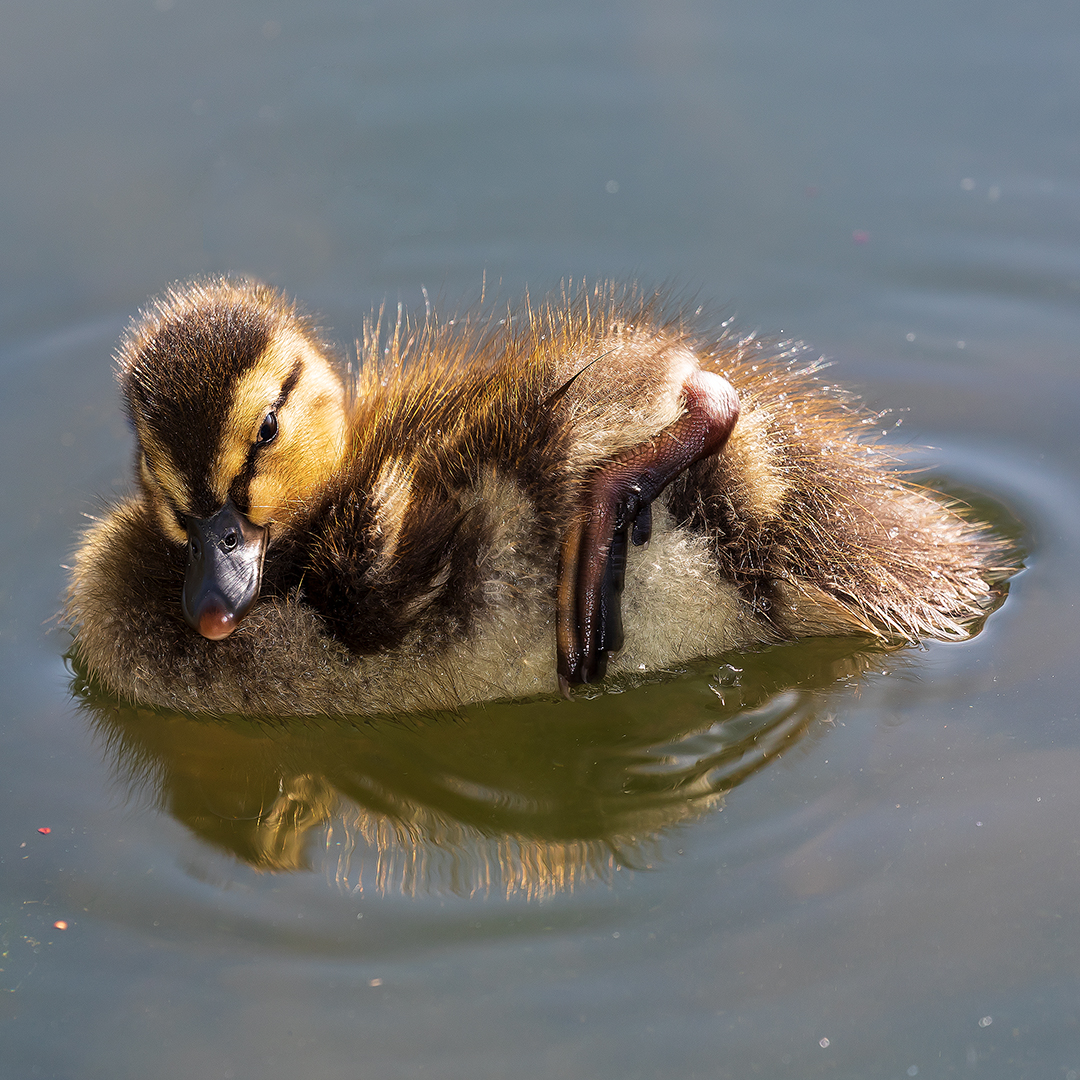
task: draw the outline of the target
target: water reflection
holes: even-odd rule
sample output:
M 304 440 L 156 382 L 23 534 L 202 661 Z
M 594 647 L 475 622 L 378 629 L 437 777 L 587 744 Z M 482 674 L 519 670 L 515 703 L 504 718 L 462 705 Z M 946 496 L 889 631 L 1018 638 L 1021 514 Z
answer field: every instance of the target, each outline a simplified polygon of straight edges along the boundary
M 651 868 L 663 858 L 664 838 L 680 823 L 721 806 L 724 794 L 818 729 L 838 694 L 855 685 L 864 672 L 904 664 L 904 653 L 885 654 L 861 639 L 818 639 L 689 669 L 663 682 L 617 687 L 569 703 L 544 700 L 477 706 L 451 714 L 346 721 L 299 719 L 282 722 L 197 717 L 118 704 L 76 672 L 73 687 L 126 795 L 165 810 L 204 841 L 259 870 L 278 872 L 321 869 L 342 888 L 358 890 L 546 895 L 609 877 L 620 868 Z

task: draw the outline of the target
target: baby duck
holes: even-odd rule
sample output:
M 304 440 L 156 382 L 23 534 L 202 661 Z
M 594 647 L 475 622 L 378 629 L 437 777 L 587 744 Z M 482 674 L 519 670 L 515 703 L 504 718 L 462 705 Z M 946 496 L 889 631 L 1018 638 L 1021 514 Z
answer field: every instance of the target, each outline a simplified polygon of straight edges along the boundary
M 137 702 L 203 712 L 278 714 L 402 712 L 563 690 L 613 674 L 653 670 L 700 657 L 812 635 L 867 635 L 887 642 L 966 637 L 990 610 L 1008 573 L 1003 544 L 900 476 L 889 453 L 863 437 L 866 418 L 841 391 L 821 385 L 793 351 L 771 350 L 755 339 L 703 338 L 679 315 L 664 315 L 662 299 L 608 287 L 509 313 L 505 319 L 397 324 L 386 343 L 377 324 L 367 328 L 359 373 L 346 379 L 314 327 L 283 294 L 260 284 L 221 279 L 175 287 L 143 312 L 119 346 L 117 375 L 135 435 L 136 491 L 88 528 L 74 557 L 67 606 L 77 656 L 107 689 Z

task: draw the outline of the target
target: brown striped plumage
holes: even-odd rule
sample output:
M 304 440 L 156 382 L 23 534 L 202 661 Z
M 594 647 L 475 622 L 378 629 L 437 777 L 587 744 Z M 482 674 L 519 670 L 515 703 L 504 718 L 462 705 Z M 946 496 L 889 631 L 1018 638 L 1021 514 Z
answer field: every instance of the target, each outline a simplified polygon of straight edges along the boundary
M 105 686 L 134 700 L 196 710 L 275 713 L 400 711 L 555 690 L 554 631 L 559 548 L 569 524 L 590 514 L 590 483 L 600 468 L 673 424 L 684 411 L 683 385 L 699 368 L 725 375 L 738 392 L 742 411 L 724 450 L 683 471 L 655 502 L 652 542 L 631 552 L 622 604 L 628 637 L 609 672 L 645 671 L 702 655 L 816 634 L 868 634 L 891 640 L 964 637 L 992 606 L 996 583 L 1009 573 L 1003 546 L 934 497 L 902 481 L 888 452 L 863 437 L 865 416 L 841 390 L 822 386 L 797 350 L 771 349 L 756 340 L 702 337 L 682 315 L 635 291 L 598 289 L 494 318 L 370 327 L 357 377 L 347 388 L 313 329 L 280 294 L 262 286 L 219 280 L 175 288 L 137 320 L 119 352 L 119 379 L 136 432 L 138 491 L 89 528 L 75 558 L 67 611 L 80 657 Z M 226 640 L 206 641 L 180 615 L 190 519 L 209 516 L 227 499 L 268 536 L 258 600 Z

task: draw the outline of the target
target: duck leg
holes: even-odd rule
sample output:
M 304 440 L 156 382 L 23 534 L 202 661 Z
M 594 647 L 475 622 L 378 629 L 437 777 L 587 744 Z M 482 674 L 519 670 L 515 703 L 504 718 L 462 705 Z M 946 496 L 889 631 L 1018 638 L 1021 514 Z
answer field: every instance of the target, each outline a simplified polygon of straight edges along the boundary
M 651 537 L 651 503 L 669 483 L 697 461 L 721 451 L 738 419 L 739 405 L 736 393 L 727 380 L 714 373 L 699 370 L 683 384 L 684 414 L 653 437 L 621 453 L 598 469 L 587 484 L 582 512 L 562 540 L 558 580 L 556 637 L 558 678 L 565 695 L 570 685 L 591 682 L 604 677 L 608 653 L 622 648 L 623 634 L 620 597 L 624 583 L 628 544 L 643 545 Z

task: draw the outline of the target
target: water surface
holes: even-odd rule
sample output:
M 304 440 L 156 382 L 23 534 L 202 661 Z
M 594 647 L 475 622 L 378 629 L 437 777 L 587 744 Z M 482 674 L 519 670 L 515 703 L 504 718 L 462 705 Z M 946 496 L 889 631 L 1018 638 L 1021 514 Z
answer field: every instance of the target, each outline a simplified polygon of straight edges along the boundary
M 0 192 L 0 446 L 6 502 L 0 540 L 0 1075 L 15 1077 L 843 1077 L 1080 1076 L 1080 814 L 1077 639 L 1080 472 L 1076 435 L 1080 276 L 1080 22 L 1069 3 L 619 3 L 263 4 L 105 2 L 14 7 L 0 16 L 4 184 Z M 372 305 L 471 302 L 484 287 L 508 298 L 608 276 L 671 285 L 746 328 L 805 338 L 836 361 L 828 376 L 858 384 L 895 442 L 932 447 L 917 459 L 1030 552 L 1004 606 L 972 642 L 881 655 L 859 642 L 815 642 L 747 657 L 725 657 L 578 701 L 479 706 L 454 717 L 268 725 L 130 710 L 81 685 L 56 622 L 68 554 L 83 516 L 126 485 L 131 445 L 112 382 L 110 354 L 126 322 L 151 293 L 194 273 L 251 272 L 297 295 L 348 349 Z

